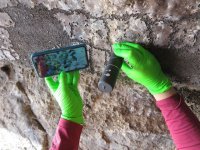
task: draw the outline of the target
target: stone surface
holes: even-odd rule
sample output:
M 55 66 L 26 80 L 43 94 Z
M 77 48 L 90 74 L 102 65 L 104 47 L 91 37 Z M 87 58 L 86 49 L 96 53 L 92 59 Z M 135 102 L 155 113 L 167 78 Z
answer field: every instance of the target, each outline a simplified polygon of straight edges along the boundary
M 38 120 L 34 112 L 37 109 L 33 109 L 31 102 L 22 83 L 24 82 L 23 79 L 24 78 L 23 74 L 23 69 L 19 66 L 15 66 L 15 67 L 11 64 L 6 62 L 4 63 L 1 62 L 0 65 L 1 69 L 0 73 L 1 93 L 1 114 L 0 118 L 1 122 L 0 127 L 2 132 L 1 134 L 6 133 L 4 134 L 8 135 L 2 138 L 1 149 L 7 149 L 5 148 L 12 149 L 16 147 L 13 147 L 12 138 L 19 137 L 22 141 L 21 145 L 17 139 L 13 141 L 19 144 L 17 146 L 20 149 L 24 148 L 25 149 L 40 149 L 48 147 L 48 140 L 47 134 L 45 130 Z M 10 136 L 8 136 L 9 134 L 10 132 Z
M 200 60 L 200 0 L 190 0 L 176 1 L 168 0 L 164 1 L 154 0 L 101 0 L 97 1 L 89 0 L 86 1 L 78 0 L 69 1 L 65 0 L 0 0 L 0 7 L 0 109 L 0 149 L 48 149 L 55 131 L 60 115 L 60 110 L 58 104 L 52 96 L 44 83 L 43 79 L 39 79 L 36 75 L 29 60 L 31 52 L 65 46 L 73 42 L 86 42 L 90 64 L 89 68 L 81 72 L 81 77 L 79 88 L 84 101 L 84 116 L 86 121 L 80 142 L 80 149 L 85 150 L 100 150 L 104 149 L 119 150 L 144 150 L 148 149 L 157 150 L 171 150 L 175 148 L 166 127 L 160 112 L 156 107 L 152 96 L 147 92 L 145 88 L 135 83 L 129 79 L 122 73 L 120 75 L 113 92 L 109 94 L 105 94 L 98 91 L 97 87 L 99 79 L 112 51 L 111 44 L 117 41 L 133 41 L 141 44 L 148 49 L 158 58 L 164 71 L 169 75 L 178 91 L 182 95 L 189 106 L 200 120 L 200 82 L 199 78 L 200 74 L 200 70 L 199 66 Z
M 0 20 L 0 26 L 7 27 L 15 26 L 14 25 L 14 23 L 10 17 L 7 13 L 0 13 L 0 18 L 1 22 Z
M 9 38 L 9 34 L 8 31 L 3 28 L 0 28 L 0 45 L 1 43 L 0 50 L 0 60 L 14 60 L 19 59 L 19 55 L 17 54 L 13 48 L 13 44 L 12 46 L 11 42 Z

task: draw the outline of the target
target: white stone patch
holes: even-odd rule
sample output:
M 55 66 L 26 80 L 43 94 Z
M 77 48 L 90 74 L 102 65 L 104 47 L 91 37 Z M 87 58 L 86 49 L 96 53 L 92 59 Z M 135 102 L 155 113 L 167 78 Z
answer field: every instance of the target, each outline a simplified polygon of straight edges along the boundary
M 17 0 L 0 0 L 0 8 L 4 8 L 8 6 L 16 6 L 18 4 Z
M 198 36 L 197 38 L 197 35 L 200 30 L 200 26 L 199 28 L 200 21 L 198 20 L 196 20 L 191 23 L 186 21 L 183 21 L 183 22 L 179 24 L 178 29 L 179 27 L 179 31 L 174 35 L 174 39 L 177 40 L 178 40 L 182 43 L 180 44 L 181 43 L 176 43 L 174 44 L 175 48 L 179 49 L 185 46 L 190 46 L 191 48 L 190 47 L 190 52 L 194 53 L 198 51 L 198 48 L 192 49 L 192 48 L 195 44 L 197 40 Z
M 58 4 L 57 6 L 58 2 L 58 0 L 37 0 L 37 4 L 43 4 L 44 6 L 48 8 L 48 10 L 50 10 L 54 8 L 58 8 Z
M 76 39 L 83 41 L 88 41 L 88 42 L 92 41 L 95 47 L 99 48 L 110 49 L 110 45 L 108 43 L 107 37 L 108 31 L 103 20 L 99 19 L 100 20 L 94 19 L 89 19 L 83 14 L 77 14 L 77 13 L 70 15 L 66 15 L 63 13 L 57 13 L 55 16 L 61 23 L 63 27 L 63 28 L 68 34 L 71 38 Z
M 125 30 L 128 29 L 128 23 L 129 22 L 120 20 L 112 19 L 114 20 L 108 19 L 107 22 L 108 22 L 108 26 L 110 29 L 110 37 L 109 37 L 112 43 L 119 42 L 125 39 L 124 37 L 125 35 Z
M 13 47 L 10 40 L 9 39 L 9 35 L 8 31 L 2 28 L 0 28 L 0 60 L 12 60 L 19 59 L 19 56 L 12 47 Z
M 91 30 L 90 35 L 90 39 L 92 39 L 93 43 L 96 47 L 101 48 L 110 49 L 110 45 L 108 44 L 109 42 L 107 39 L 108 33 L 108 29 L 106 27 L 104 22 L 102 21 L 104 20 L 90 19 L 89 22 L 89 26 L 88 26 Z
M 5 58 L 9 58 L 9 60 L 15 60 L 15 59 L 11 54 L 11 52 L 6 50 L 2 50 L 3 54 L 7 57 Z
M 144 21 L 142 21 L 139 17 L 138 19 L 135 17 L 131 17 L 129 21 L 130 26 L 129 26 L 133 31 L 138 32 L 143 32 L 147 30 L 147 27 Z
M 67 11 L 77 9 L 81 9 L 83 6 L 83 1 L 77 0 L 70 0 L 72 1 L 66 0 L 33 0 L 36 1 L 37 4 L 42 4 L 50 10 L 56 8 L 61 9 Z M 23 1 L 27 1 L 25 0 L 20 0 Z
M 129 14 L 133 14 L 134 13 L 134 9 L 127 5 L 128 4 L 127 0 L 98 0 L 98 2 L 93 0 L 88 0 L 84 2 L 84 7 L 86 11 L 90 12 L 90 14 L 96 17 L 104 16 L 108 16 L 112 14 L 115 14 L 121 16 L 125 13 Z M 135 2 L 130 2 L 133 3 Z
M 68 16 L 63 13 L 58 13 L 54 16 L 60 21 L 61 21 L 61 23 L 63 27 L 63 29 L 67 32 L 69 36 L 73 37 L 75 36 L 77 38 L 82 39 L 87 37 L 87 36 L 84 31 L 84 27 L 87 23 L 87 19 L 84 15 L 80 14 L 81 15 L 76 14 L 70 15 Z M 76 29 L 76 34 L 75 32 L 72 36 L 71 34 L 72 30 L 72 25 L 73 27 L 80 26 L 78 27 L 80 28 Z
M 71 9 L 73 10 L 74 9 L 81 9 L 83 5 L 83 2 L 79 0 L 67 1 L 69 0 L 62 0 L 58 1 L 58 8 L 63 9 L 61 10 L 66 10 L 67 11 Z
M 147 29 L 146 23 L 139 18 L 133 17 L 131 17 L 128 21 L 118 20 L 114 19 L 114 20 L 107 19 L 109 20 L 107 20 L 109 28 L 110 28 L 110 38 L 113 43 L 115 42 L 126 41 L 130 41 L 144 43 L 148 43 L 149 39 L 148 38 L 148 33 L 149 31 Z
M 7 13 L 0 13 L 0 26 L 7 27 L 13 27 L 15 24 Z
M 18 0 L 19 3 L 21 3 L 30 8 L 34 8 L 34 2 L 31 0 Z
M 33 150 L 37 149 L 38 150 L 42 149 L 42 146 L 39 144 L 33 141 L 30 142 L 29 139 L 25 138 L 18 134 L 13 133 L 6 129 L 2 128 L 0 128 L 0 138 L 1 148 L 3 148 L 5 150 L 12 150 L 10 149 L 20 150 L 24 149 Z
M 156 45 L 163 46 L 168 46 L 169 41 L 169 37 L 172 32 L 172 27 L 166 24 L 162 21 L 158 21 L 160 22 L 156 22 L 155 24 L 156 25 L 152 27 L 153 33 L 155 37 L 154 42 Z
M 50 10 L 57 8 L 57 9 L 61 9 L 67 11 L 71 11 L 79 9 L 82 10 L 89 12 L 91 15 L 96 17 L 109 16 L 113 14 L 120 16 L 123 16 L 123 14 L 133 14 L 142 13 L 146 14 L 155 19 L 156 17 L 163 18 L 167 18 L 170 20 L 177 20 L 183 16 L 187 14 L 191 14 L 196 12 L 200 9 L 198 7 L 199 3 L 198 0 L 193 1 L 189 0 L 184 0 L 186 1 L 182 2 L 179 0 L 173 1 L 175 0 L 170 0 L 166 2 L 158 2 L 154 0 L 145 1 L 137 0 L 131 1 L 133 0 L 97 0 L 99 1 L 92 0 L 88 0 L 82 1 L 84 0 L 0 0 L 0 8 L 3 8 L 9 6 L 15 6 L 19 3 L 20 3 L 31 8 L 32 8 L 37 5 L 42 4 Z
M 126 30 L 126 34 L 125 36 L 128 41 L 138 42 L 147 43 L 149 42 L 148 36 L 148 32 L 147 27 L 145 22 L 140 19 L 142 18 L 131 17 L 129 20 L 129 27 L 127 31 Z
M 0 52 L 0 60 L 6 59 L 6 58 L 5 54 L 1 51 Z

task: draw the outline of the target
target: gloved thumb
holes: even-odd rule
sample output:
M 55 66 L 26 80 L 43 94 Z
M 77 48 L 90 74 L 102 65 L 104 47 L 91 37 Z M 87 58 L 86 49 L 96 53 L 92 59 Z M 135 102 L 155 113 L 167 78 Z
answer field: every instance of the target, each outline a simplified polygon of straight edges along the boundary
M 58 81 L 54 81 L 52 77 L 46 77 L 45 80 L 45 82 L 52 93 L 53 94 L 57 89 L 59 85 L 59 82 Z
M 125 59 L 126 61 L 127 59 L 130 64 L 131 62 L 131 65 L 136 66 L 138 62 L 140 57 L 140 53 L 138 51 L 135 47 L 132 47 L 128 45 L 121 43 L 116 43 L 112 45 L 113 49 L 113 50 L 115 54 L 116 55 Z

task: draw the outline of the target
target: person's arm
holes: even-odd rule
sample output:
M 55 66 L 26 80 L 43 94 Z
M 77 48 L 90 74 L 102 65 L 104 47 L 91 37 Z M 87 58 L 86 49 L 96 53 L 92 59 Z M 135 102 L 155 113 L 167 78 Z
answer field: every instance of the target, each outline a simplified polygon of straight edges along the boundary
M 165 120 L 171 135 L 174 141 L 174 142 L 179 150 L 200 150 L 200 123 L 196 116 L 194 114 L 190 109 L 185 103 L 182 97 L 177 94 L 173 88 L 171 88 L 171 89 L 163 93 L 154 95 L 155 99 L 156 99 L 156 103 L 159 108 L 160 109 Z
M 155 57 L 141 46 L 138 44 L 127 42 L 117 43 L 113 44 L 114 53 L 118 56 L 125 59 L 122 66 L 122 70 L 125 72 L 128 77 L 137 82 L 145 86 L 149 91 L 154 96 L 157 101 L 157 106 L 161 109 L 162 113 L 175 144 L 178 149 L 185 150 L 200 150 L 200 123 L 196 116 L 192 112 L 189 108 L 184 102 L 183 98 L 179 96 L 173 88 L 171 83 L 167 76 L 163 73 L 159 64 Z
M 78 150 L 79 143 L 81 131 L 82 131 L 82 124 L 84 124 L 83 113 L 82 115 L 83 107 L 83 102 L 78 90 L 79 73 L 77 70 L 76 72 L 72 72 L 68 73 L 62 72 L 59 76 L 57 81 L 54 81 L 52 77 L 49 77 L 45 78 L 46 83 L 52 93 L 57 101 L 61 109 L 61 118 L 58 124 L 55 135 L 54 136 L 50 150 Z
M 66 120 L 61 118 L 59 122 L 58 126 L 56 130 L 55 136 L 54 136 L 50 150 L 78 150 L 80 136 L 82 129 L 82 125 Z

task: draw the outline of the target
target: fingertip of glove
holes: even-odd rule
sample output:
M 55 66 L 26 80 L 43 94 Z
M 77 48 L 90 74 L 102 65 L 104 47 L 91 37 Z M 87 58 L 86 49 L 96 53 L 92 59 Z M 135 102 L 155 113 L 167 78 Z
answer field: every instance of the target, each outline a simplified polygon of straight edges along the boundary
M 120 47 L 120 43 L 115 43 L 113 44 L 112 45 L 113 51 L 115 54 L 116 56 L 118 53 L 118 51 Z
M 116 43 L 112 44 L 112 48 L 114 52 L 115 50 L 116 44 L 114 44 Z
M 66 72 L 62 71 L 59 76 L 62 78 L 65 76 L 66 76 Z
M 77 71 L 74 71 L 74 75 L 76 76 L 80 76 L 80 74 L 79 70 L 75 70 Z
M 43 78 L 45 79 L 45 82 L 49 82 L 47 81 L 51 80 L 52 77 L 51 76 Z
M 58 76 L 58 80 L 59 82 L 64 78 L 65 74 L 65 72 L 63 70 Z
M 119 47 L 120 45 L 120 43 L 118 42 L 113 44 L 112 43 L 112 47 L 113 49 Z
M 124 49 L 130 48 L 130 44 L 134 44 L 133 43 L 127 42 L 117 42 L 119 43 L 114 43 L 112 46 L 114 50 L 117 49 L 123 49 L 126 48 Z

